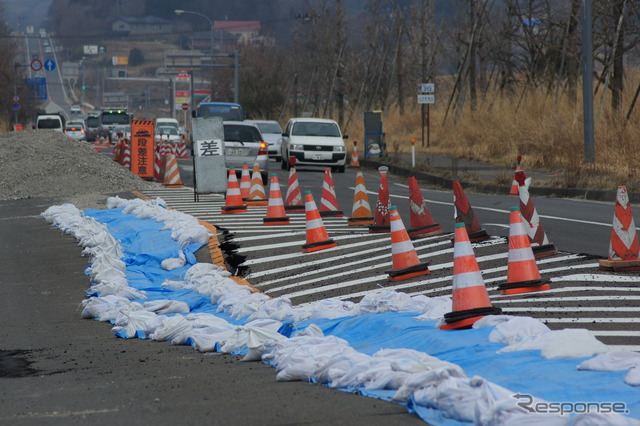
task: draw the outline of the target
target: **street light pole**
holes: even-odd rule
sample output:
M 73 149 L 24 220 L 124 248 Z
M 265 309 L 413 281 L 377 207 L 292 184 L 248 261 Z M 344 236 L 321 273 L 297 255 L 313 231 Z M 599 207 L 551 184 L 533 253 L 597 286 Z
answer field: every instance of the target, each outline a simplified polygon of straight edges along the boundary
M 189 14 L 196 15 L 202 17 L 207 20 L 210 26 L 210 44 L 211 52 L 213 55 L 214 49 L 214 25 L 212 20 L 207 16 L 199 12 L 177 9 L 173 11 L 175 12 L 174 13 L 179 16 L 183 14 Z

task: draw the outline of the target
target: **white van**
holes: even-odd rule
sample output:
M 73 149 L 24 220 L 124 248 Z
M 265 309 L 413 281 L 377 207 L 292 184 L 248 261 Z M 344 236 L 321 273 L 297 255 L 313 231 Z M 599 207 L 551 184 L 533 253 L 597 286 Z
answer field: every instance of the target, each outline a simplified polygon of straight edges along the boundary
M 175 143 L 179 142 L 181 139 L 179 124 L 177 120 L 172 118 L 156 118 L 155 123 L 155 130 L 156 138 L 165 140 L 169 140 L 170 142 Z
M 344 141 L 348 136 L 342 134 L 338 125 L 334 120 L 315 118 L 291 118 L 282 134 L 281 151 L 281 168 L 289 170 L 291 165 L 289 161 L 289 157 L 295 157 L 296 165 L 331 167 L 333 172 L 344 173 L 346 160 L 346 149 Z
M 38 129 L 47 129 L 62 132 L 64 131 L 64 121 L 61 115 L 55 114 L 42 114 L 37 116 L 35 128 Z

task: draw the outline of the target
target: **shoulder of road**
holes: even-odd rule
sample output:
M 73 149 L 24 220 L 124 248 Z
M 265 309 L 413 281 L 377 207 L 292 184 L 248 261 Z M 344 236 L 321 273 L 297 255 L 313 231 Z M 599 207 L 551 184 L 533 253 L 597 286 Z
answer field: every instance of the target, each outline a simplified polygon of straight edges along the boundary
M 395 153 L 382 157 L 372 157 L 360 161 L 361 165 L 368 168 L 376 168 L 382 166 L 387 166 L 390 173 L 401 176 L 413 176 L 420 181 L 444 188 L 450 189 L 454 181 L 459 181 L 466 189 L 480 193 L 497 194 L 508 194 L 514 177 L 515 169 L 483 162 L 453 157 L 420 153 L 415 156 L 416 167 L 412 167 L 412 158 L 410 153 Z M 522 168 L 528 178 L 533 179 L 528 191 L 533 196 L 567 198 L 578 198 L 596 201 L 616 202 L 617 183 L 612 184 L 612 188 L 608 190 L 576 187 L 568 184 L 572 179 L 564 173 L 547 171 L 538 169 L 528 169 L 524 164 Z M 631 203 L 640 203 L 640 193 L 628 193 Z M 508 184 L 499 184 L 495 182 L 508 180 Z

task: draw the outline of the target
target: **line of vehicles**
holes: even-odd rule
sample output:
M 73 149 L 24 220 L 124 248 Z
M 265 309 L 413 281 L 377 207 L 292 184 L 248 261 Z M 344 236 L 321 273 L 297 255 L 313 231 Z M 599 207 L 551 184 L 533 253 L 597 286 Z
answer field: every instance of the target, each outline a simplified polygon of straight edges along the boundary
M 213 102 L 202 102 L 192 114 L 194 118 L 219 117 L 223 119 L 225 164 L 229 167 L 241 168 L 243 163 L 252 164 L 257 161 L 264 173 L 268 174 L 270 158 L 278 162 L 283 170 L 290 170 L 293 158 L 296 165 L 331 167 L 332 171 L 341 173 L 345 171 L 347 155 L 344 140 L 349 136 L 343 135 L 336 121 L 328 119 L 300 117 L 290 118 L 283 132 L 278 121 L 245 119 L 245 114 L 241 105 L 235 103 Z M 69 113 L 70 117 L 66 122 L 64 115 L 41 113 L 37 117 L 35 129 L 51 129 L 65 133 L 75 140 L 92 142 L 98 138 L 107 138 L 112 141 L 119 137 L 131 137 L 131 115 L 125 107 L 112 107 L 90 112 L 85 115 L 79 106 L 72 106 Z M 157 118 L 155 122 L 156 137 L 176 144 L 182 140 L 183 133 L 177 120 L 172 118 Z
M 290 170 L 292 158 L 296 165 L 331 167 L 332 171 L 341 173 L 345 171 L 347 154 L 344 140 L 349 136 L 343 135 L 336 121 L 328 119 L 299 117 L 290 119 L 283 132 L 278 122 L 274 120 L 256 120 L 246 119 L 242 106 L 234 103 L 204 102 L 199 105 L 193 116 L 202 118 L 219 117 L 223 119 L 225 156 L 226 166 L 240 168 L 244 162 L 251 164 L 257 161 L 264 173 L 268 173 L 268 161 L 259 159 L 262 150 L 267 150 L 268 158 L 272 158 L 279 162 L 283 170 Z

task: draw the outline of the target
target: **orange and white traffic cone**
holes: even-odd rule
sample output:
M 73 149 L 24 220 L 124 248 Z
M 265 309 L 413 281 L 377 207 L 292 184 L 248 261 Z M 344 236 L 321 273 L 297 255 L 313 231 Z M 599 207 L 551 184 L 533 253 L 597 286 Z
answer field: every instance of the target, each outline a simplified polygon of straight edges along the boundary
M 119 163 L 120 163 L 120 158 L 122 154 L 122 146 L 120 142 L 114 146 L 112 153 L 113 151 L 113 160 Z
M 409 205 L 410 209 L 410 227 L 407 231 L 410 237 L 413 238 L 431 236 L 441 234 L 443 231 L 442 227 L 438 224 L 434 222 L 426 203 L 423 197 L 416 179 L 414 176 L 409 177 L 409 188 L 410 200 Z
M 387 272 L 389 281 L 399 281 L 423 275 L 430 274 L 428 263 L 421 263 L 409 236 L 404 226 L 400 216 L 395 206 L 390 206 L 390 219 L 393 269 Z
M 356 177 L 355 189 L 352 214 L 348 221 L 348 226 L 365 225 L 369 225 L 373 224 L 374 219 L 372 215 L 364 179 L 363 172 L 358 171 Z
M 178 166 L 177 161 L 174 155 L 168 154 L 165 159 L 164 187 L 184 187 L 183 183 L 182 183 Z
M 289 176 L 287 193 L 285 203 L 285 211 L 290 212 L 304 212 L 305 210 L 301 195 L 300 189 L 295 166 L 291 165 L 289 172 Z
M 240 185 L 239 185 L 242 198 L 245 201 L 249 199 L 249 197 L 251 186 L 251 178 L 249 173 L 248 164 L 243 163 L 242 167 Z
M 456 223 L 454 230 L 454 260 L 452 284 L 452 312 L 444 314 L 444 324 L 440 325 L 440 329 L 447 330 L 469 328 L 479 319 L 487 315 L 498 315 L 502 313 L 501 309 L 492 306 L 464 223 Z
M 512 207 L 510 210 L 510 222 L 508 263 L 507 282 L 499 285 L 498 288 L 501 294 L 516 294 L 542 291 L 550 289 L 549 283 L 542 280 L 529 242 L 529 238 L 526 233 L 520 211 L 518 207 Z
M 230 168 L 229 172 L 227 188 L 225 202 L 225 206 L 221 207 L 221 214 L 240 213 L 247 212 L 247 204 L 243 203 L 241 194 L 237 179 L 236 173 L 234 168 Z
M 249 197 L 246 203 L 250 206 L 267 206 L 268 202 L 263 184 L 261 172 L 260 167 L 258 163 L 254 163 L 252 175 Z
M 599 269 L 612 271 L 636 271 L 640 270 L 640 256 L 639 258 L 640 247 L 628 194 L 625 186 L 619 186 L 617 192 L 613 223 L 611 234 L 608 259 L 599 261 Z
M 315 202 L 311 193 L 311 191 L 305 191 L 305 206 L 306 228 L 306 244 L 302 245 L 302 253 L 308 253 L 334 247 L 336 247 L 337 243 L 329 237 Z
M 529 239 L 533 253 L 536 259 L 554 255 L 557 254 L 557 250 L 553 244 L 549 242 L 545 231 L 542 225 L 532 200 L 529 193 L 529 178 L 527 181 L 519 186 L 519 205 L 525 229 Z
M 386 167 L 382 170 L 379 169 L 381 173 L 381 178 L 377 201 L 376 206 L 376 210 L 374 214 L 374 224 L 369 226 L 369 233 L 383 233 L 390 232 L 390 212 L 389 214 L 390 203 L 387 179 L 387 171 Z
M 331 174 L 331 169 L 327 168 L 325 170 L 319 211 L 322 217 L 332 216 L 333 217 L 343 217 L 343 212 L 338 207 L 338 203 Z
M 489 234 L 485 230 L 481 228 L 478 221 L 459 181 L 454 181 L 453 184 L 454 202 L 455 208 L 455 221 L 464 223 L 466 227 L 469 238 L 471 242 L 475 242 L 484 240 L 490 238 Z
M 523 184 L 526 178 L 525 174 L 521 167 L 521 160 L 522 156 L 517 156 L 517 164 L 509 195 L 513 195 L 515 196 L 519 195 L 519 186 Z
M 353 168 L 359 168 L 360 166 L 358 155 L 357 145 L 357 141 L 354 141 L 354 143 L 350 161 L 350 167 Z
M 263 220 L 263 225 L 285 225 L 290 224 L 290 220 L 286 215 L 281 193 L 280 186 L 277 174 L 272 174 L 271 181 L 269 199 L 267 210 L 267 216 Z

